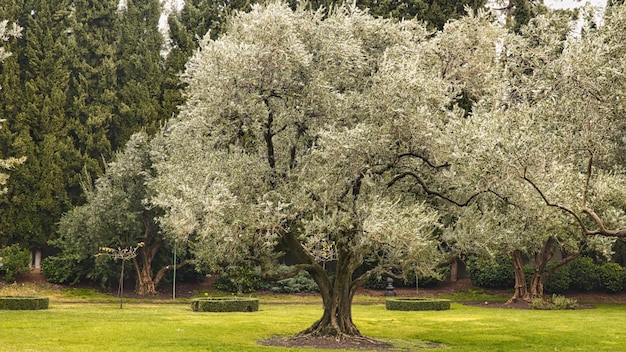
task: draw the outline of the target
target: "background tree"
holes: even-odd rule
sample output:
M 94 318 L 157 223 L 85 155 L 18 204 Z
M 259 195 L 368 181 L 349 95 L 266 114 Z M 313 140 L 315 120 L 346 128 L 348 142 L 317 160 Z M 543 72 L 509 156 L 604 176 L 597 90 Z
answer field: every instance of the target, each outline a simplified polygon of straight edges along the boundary
M 615 69 L 611 64 L 622 52 L 623 45 L 615 29 L 624 23 L 623 8 L 607 18 L 607 25 L 598 29 L 588 28 L 584 37 L 564 42 L 567 37 L 567 24 L 561 26 L 566 32 L 546 31 L 546 25 L 554 22 L 555 16 L 533 19 L 535 30 L 529 26 L 522 29 L 521 45 L 504 43 L 507 49 L 505 63 L 510 73 L 501 93 L 488 103 L 479 105 L 466 122 L 465 131 L 481 131 L 480 143 L 473 143 L 469 135 L 461 136 L 459 141 L 468 140 L 472 153 L 478 156 L 475 160 L 487 160 L 478 176 L 491 184 L 520 211 L 522 216 L 513 216 L 514 222 L 527 218 L 533 223 L 512 226 L 506 212 L 495 212 L 498 226 L 503 226 L 502 231 L 513 231 L 517 243 L 513 252 L 518 259 L 521 251 L 535 260 L 535 274 L 530 284 L 529 298 L 542 298 L 542 284 L 558 267 L 573 259 L 586 247 L 594 247 L 602 252 L 610 248 L 608 237 L 623 237 L 624 229 L 623 166 L 616 158 L 621 134 L 623 108 L 621 102 L 622 82 L 624 73 L 621 67 Z M 546 264 L 555 249 L 564 249 L 565 257 L 548 271 L 544 272 Z M 515 259 L 516 271 L 522 271 L 520 260 Z M 528 245 L 531 238 L 536 238 L 534 249 Z M 485 232 L 493 235 L 495 225 Z
M 14 37 L 19 37 L 21 34 L 21 27 L 14 24 L 9 24 L 8 20 L 0 21 L 0 42 L 4 42 Z M 12 168 L 19 164 L 23 163 L 24 158 L 18 158 L 12 157 L 7 159 L 0 159 L 0 168 L 7 170 Z M 6 190 L 3 186 L 5 185 L 9 176 L 6 174 L 0 172 L 0 187 L 3 187 L 0 190 L 0 194 L 6 192 Z M 3 46 L 0 46 L 0 64 L 7 58 L 11 55 Z M 4 122 L 4 120 L 0 118 L 0 123 Z M 0 85 L 0 89 L 2 88 Z
M 17 1 L 3 8 L 19 19 L 24 29 L 22 38 L 12 44 L 13 56 L 6 60 L 2 73 L 3 87 L 1 103 L 2 115 L 11 117 L 7 125 L 8 133 L 2 147 L 8 156 L 24 155 L 28 158 L 25 163 L 7 183 L 8 196 L 2 199 L 2 206 L 0 231 L 3 242 L 17 242 L 26 248 L 44 246 L 62 212 L 68 209 L 73 202 L 77 201 L 78 195 L 72 191 L 77 187 L 77 179 L 71 177 L 85 166 L 85 161 L 75 144 L 76 126 L 73 119 L 67 116 L 64 109 L 68 98 L 69 81 L 68 62 L 72 54 L 67 45 L 68 12 L 63 11 L 63 4 L 50 4 L 45 1 Z
M 137 256 L 130 258 L 135 272 L 136 292 L 141 295 L 157 293 L 157 286 L 167 272 L 173 269 L 169 262 L 171 251 L 162 237 L 160 227 L 154 222 L 160 210 L 145 204 L 144 200 L 151 195 L 146 183 L 151 179 L 153 172 L 149 151 L 148 137 L 146 133 L 137 133 L 131 137 L 124 151 L 117 153 L 114 161 L 108 164 L 105 175 L 97 179 L 92 189 L 89 181 L 85 182 L 87 203 L 81 206 L 76 207 L 62 217 L 59 227 L 59 238 L 54 242 L 63 251 L 57 256 L 48 258 L 44 266 L 44 274 L 50 275 L 54 281 L 71 282 L 85 276 L 106 281 L 111 277 L 109 269 L 87 273 L 74 271 L 71 267 L 98 268 L 94 260 L 99 248 L 132 248 L 138 243 L 143 243 L 136 251 Z M 178 268 L 186 264 L 185 260 L 180 262 Z M 67 268 L 59 273 L 57 268 Z
M 1 115 L 14 117 L 7 123 L 2 149 L 9 156 L 26 155 L 28 161 L 7 184 L 8 197 L 3 199 L 0 229 L 0 242 L 19 242 L 25 247 L 45 247 L 49 239 L 54 238 L 60 215 L 86 200 L 80 185 L 80 173 L 85 172 L 97 176 L 102 174 L 106 160 L 110 160 L 114 151 L 124 146 L 131 134 L 142 128 L 153 134 L 163 121 L 174 113 L 178 102 L 172 103 L 167 97 L 171 92 L 166 80 L 165 58 L 160 55 L 164 40 L 156 27 L 161 10 L 158 1 L 140 2 L 127 2 L 126 9 L 118 9 L 119 1 L 78 1 L 14 0 L 2 6 L 3 15 L 17 18 L 24 28 L 23 37 L 11 45 L 15 55 L 6 60 L 1 77 L 6 88 L 0 100 Z
M 375 19 L 355 8 L 342 7 L 331 13 L 292 11 L 285 5 L 274 3 L 234 17 L 227 32 L 214 41 L 205 35 L 200 50 L 189 60 L 184 76 L 187 101 L 177 119 L 164 129 L 157 155 L 159 173 L 153 185 L 158 192 L 153 202 L 167 209 L 162 222 L 168 232 L 193 243 L 197 264 L 214 268 L 231 261 L 254 260 L 271 276 L 272 263 L 282 254 L 276 251 L 279 244 L 299 262 L 288 275 L 304 270 L 318 283 L 324 304 L 324 315 L 302 334 L 342 337 L 361 335 L 351 319 L 351 301 L 357 287 L 370 276 L 393 267 L 408 267 L 425 272 L 439 261 L 437 243 L 431 235 L 438 226 L 437 214 L 426 200 L 436 197 L 452 200 L 474 192 L 474 186 L 450 187 L 451 168 L 446 124 L 463 116 L 463 111 L 454 107 L 453 100 L 464 87 L 457 84 L 482 62 L 496 56 L 493 37 L 485 36 L 463 42 L 488 56 L 455 61 L 445 61 L 435 48 L 452 43 L 445 34 L 430 42 L 428 30 L 415 22 L 399 22 Z M 489 24 L 487 16 L 469 18 L 469 25 L 450 26 L 451 36 L 471 32 L 477 22 Z M 337 264 L 331 273 L 325 269 L 320 258 L 330 247 Z M 365 261 L 379 264 L 374 269 L 360 273 Z M 432 68 L 450 66 L 450 76 Z M 490 26 L 484 26 L 488 34 L 498 33 Z

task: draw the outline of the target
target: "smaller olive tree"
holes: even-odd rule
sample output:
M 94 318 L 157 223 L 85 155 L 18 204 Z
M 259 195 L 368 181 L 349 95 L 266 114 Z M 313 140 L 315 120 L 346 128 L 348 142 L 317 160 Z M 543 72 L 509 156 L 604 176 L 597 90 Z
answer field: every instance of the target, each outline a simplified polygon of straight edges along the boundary
M 88 203 L 73 209 L 62 217 L 59 224 L 59 238 L 52 243 L 61 249 L 61 253 L 54 258 L 47 261 L 45 267 L 55 271 L 51 264 L 61 267 L 75 267 L 90 266 L 93 271 L 88 274 L 91 278 L 106 277 L 108 273 L 105 269 L 100 272 L 97 263 L 93 263 L 93 255 L 100 247 L 127 248 L 133 243 L 144 243 L 138 250 L 138 255 L 130 259 L 135 273 L 136 285 L 135 291 L 141 295 L 157 294 L 157 286 L 167 273 L 174 269 L 174 265 L 164 264 L 165 260 L 159 261 L 159 254 L 169 259 L 170 244 L 163 238 L 161 230 L 156 218 L 161 212 L 160 208 L 149 205 L 145 202 L 151 191 L 147 184 L 153 173 L 150 151 L 150 137 L 142 132 L 138 132 L 127 142 L 125 150 L 116 154 L 115 160 L 109 163 L 104 175 L 92 183 L 90 177 L 85 177 L 83 184 Z M 186 258 L 175 264 L 177 269 L 188 263 Z

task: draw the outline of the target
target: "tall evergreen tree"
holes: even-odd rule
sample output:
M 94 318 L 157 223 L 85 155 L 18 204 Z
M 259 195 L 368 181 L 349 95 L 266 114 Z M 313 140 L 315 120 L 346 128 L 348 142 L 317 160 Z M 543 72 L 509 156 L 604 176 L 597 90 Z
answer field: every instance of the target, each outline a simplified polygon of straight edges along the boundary
M 76 146 L 77 125 L 66 115 L 65 106 L 68 98 L 69 78 L 68 64 L 72 55 L 67 43 L 70 11 L 68 2 L 57 3 L 45 0 L 14 1 L 6 9 L 14 12 L 24 29 L 23 38 L 10 49 L 14 52 L 2 73 L 2 80 L 5 86 L 0 104 L 3 116 L 12 116 L 7 127 L 12 132 L 4 147 L 8 154 L 27 156 L 27 162 L 16 171 L 7 184 L 8 196 L 0 200 L 0 237 L 3 242 L 16 242 L 29 247 L 44 246 L 56 227 L 56 223 L 63 212 L 67 211 L 79 198 L 76 174 L 85 166 L 85 161 Z
M 21 34 L 21 28 L 14 23 L 9 25 L 8 19 L 0 22 L 0 42 L 6 41 L 13 37 L 19 37 Z M 0 159 L 0 169 L 8 170 L 24 162 L 26 157 L 17 158 L 15 157 L 11 157 L 6 159 Z M 5 192 L 4 184 L 5 185 L 9 176 L 5 172 L 0 171 L 0 195 Z M 7 58 L 11 55 L 4 47 L 0 46 L 0 65 Z M 0 124 L 6 120 L 0 118 Z
M 109 132 L 109 137 L 114 151 L 123 146 L 133 133 L 143 128 L 150 134 L 156 132 L 163 121 L 171 116 L 175 107 L 171 106 L 163 107 L 164 82 L 166 77 L 164 59 L 161 53 L 164 41 L 158 27 L 161 8 L 158 0 L 127 0 L 125 9 L 119 11 L 120 21 L 120 37 L 118 42 L 117 65 L 117 100 L 115 104 L 115 109 Z

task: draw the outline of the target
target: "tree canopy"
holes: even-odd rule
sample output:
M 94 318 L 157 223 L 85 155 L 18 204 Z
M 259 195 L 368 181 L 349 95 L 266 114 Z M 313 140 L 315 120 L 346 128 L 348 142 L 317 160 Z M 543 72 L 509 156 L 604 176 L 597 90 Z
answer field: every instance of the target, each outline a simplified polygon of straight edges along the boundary
M 319 285 L 325 308 L 323 317 L 304 333 L 341 336 L 361 335 L 352 322 L 350 304 L 357 287 L 372 275 L 394 267 L 416 268 L 427 273 L 441 259 L 434 234 L 439 226 L 437 209 L 431 202 L 431 196 L 462 199 L 475 191 L 474 185 L 460 183 L 454 191 L 449 182 L 455 180 L 447 126 L 465 114 L 454 102 L 464 88 L 478 96 L 488 91 L 490 76 L 480 77 L 472 73 L 494 57 L 496 28 L 488 25 L 488 16 L 471 16 L 451 26 L 435 37 L 417 21 L 394 21 L 374 18 L 355 7 L 339 7 L 329 13 L 290 9 L 286 4 L 272 3 L 266 6 L 253 6 L 251 13 L 240 13 L 229 23 L 227 32 L 215 40 L 206 35 L 199 49 L 187 63 L 184 75 L 186 103 L 177 118 L 169 122 L 158 142 L 155 161 L 158 174 L 153 186 L 157 192 L 153 202 L 168 210 L 161 221 L 166 231 L 193 243 L 198 264 L 215 267 L 227 262 L 248 260 L 260 265 L 269 273 L 281 250 L 298 260 L 292 274 L 305 269 Z M 484 57 L 460 56 L 475 46 Z M 323 264 L 331 259 L 335 264 L 331 274 Z M 482 24 L 485 30 L 480 36 L 471 30 Z M 374 263 L 374 269 L 363 271 L 366 263 Z

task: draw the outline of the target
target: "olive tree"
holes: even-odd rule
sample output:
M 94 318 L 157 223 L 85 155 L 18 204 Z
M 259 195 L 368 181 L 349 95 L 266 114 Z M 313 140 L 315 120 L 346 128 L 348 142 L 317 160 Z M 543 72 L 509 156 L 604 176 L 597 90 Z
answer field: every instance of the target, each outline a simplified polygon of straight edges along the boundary
M 135 291 L 141 295 L 157 294 L 157 286 L 167 273 L 174 269 L 172 265 L 168 265 L 158 258 L 165 252 L 170 253 L 168 243 L 163 236 L 156 218 L 162 212 L 159 208 L 148 205 L 145 201 L 152 192 L 147 183 L 154 175 L 150 154 L 150 140 L 146 133 L 139 132 L 132 135 L 125 147 L 124 151 L 116 153 L 115 160 L 108 163 L 105 174 L 93 182 L 87 177 L 82 181 L 87 200 L 86 204 L 74 208 L 61 218 L 58 231 L 59 237 L 53 242 L 61 251 L 58 256 L 46 258 L 44 269 L 67 272 L 55 275 L 63 278 L 59 281 L 79 280 L 82 273 L 70 273 L 63 268 L 82 267 L 94 267 L 95 272 L 86 274 L 93 279 L 100 277 L 108 279 L 106 271 L 93 263 L 94 258 L 104 247 L 113 259 L 122 259 L 122 271 L 126 260 L 130 260 L 135 273 L 136 286 Z M 178 268 L 187 264 L 186 260 L 176 264 Z M 120 294 L 123 282 L 120 277 Z
M 496 30 L 489 25 L 488 15 L 471 16 L 435 36 L 417 22 L 376 19 L 353 7 L 340 7 L 328 13 L 291 10 L 285 4 L 273 3 L 233 17 L 225 34 L 213 41 L 207 34 L 184 70 L 186 102 L 177 117 L 168 123 L 154 143 L 153 154 L 158 174 L 152 185 L 157 193 L 151 201 L 167 210 L 161 221 L 165 231 L 191 244 L 199 265 L 215 268 L 232 261 L 253 260 L 270 277 L 275 260 L 286 253 L 298 262 L 286 276 L 306 270 L 320 287 L 324 309 L 323 316 L 301 335 L 345 337 L 362 335 L 352 321 L 351 303 L 357 288 L 372 275 L 396 268 L 409 268 L 428 273 L 442 258 L 435 236 L 444 202 L 466 205 L 481 191 L 463 181 L 454 186 L 460 168 L 455 168 L 447 125 L 466 114 L 455 102 L 465 89 L 478 98 L 489 90 L 491 76 L 477 76 L 478 67 L 494 64 Z
M 582 249 L 590 247 L 606 252 L 610 248 L 611 238 L 625 236 L 624 197 L 625 188 L 624 165 L 619 156 L 623 140 L 624 65 L 615 63 L 623 61 L 623 36 L 618 33 L 624 22 L 624 7 L 607 16 L 605 25 L 597 29 L 584 28 L 582 37 L 572 36 L 568 24 L 551 14 L 537 17 L 521 30 L 521 34 L 503 42 L 503 63 L 508 71 L 500 93 L 477 107 L 459 130 L 467 133 L 459 141 L 475 142 L 471 151 L 482 170 L 476 175 L 489 184 L 508 200 L 506 205 L 484 205 L 479 216 L 463 218 L 463 230 L 456 233 L 457 243 L 480 243 L 513 255 L 516 272 L 516 290 L 513 297 L 527 299 L 542 298 L 544 281 L 558 268 L 578 256 Z M 521 254 L 525 254 L 535 261 L 535 273 L 528 287 L 524 280 Z M 545 272 L 547 262 L 553 258 L 555 249 L 561 249 L 565 255 L 555 266 Z M 488 241 L 486 235 L 495 237 Z

